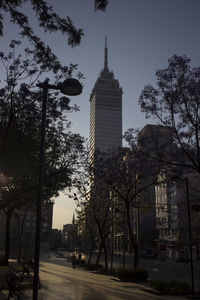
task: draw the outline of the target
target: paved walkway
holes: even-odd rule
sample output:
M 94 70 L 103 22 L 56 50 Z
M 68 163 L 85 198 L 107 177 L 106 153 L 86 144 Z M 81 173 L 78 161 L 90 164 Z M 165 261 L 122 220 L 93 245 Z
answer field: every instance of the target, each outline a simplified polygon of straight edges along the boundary
M 190 284 L 191 282 L 191 270 L 190 263 L 180 263 L 170 260 L 163 261 L 156 259 L 140 259 L 139 263 L 139 267 L 147 269 L 149 273 L 149 279 L 174 279 L 187 282 Z M 200 262 L 196 260 L 194 260 L 194 273 L 195 285 L 196 289 L 200 290 Z M 114 258 L 113 264 L 113 268 L 119 268 L 123 266 L 123 257 L 121 256 L 115 255 Z M 132 265 L 133 264 L 132 260 L 133 259 L 126 255 L 125 260 L 125 266 L 128 267 Z M 103 258 L 102 256 L 100 263 L 104 264 Z M 92 262 L 95 262 L 95 258 L 93 258 Z M 110 266 L 110 261 L 109 263 L 109 268 Z
M 127 282 L 122 282 L 115 278 L 110 276 L 96 274 L 92 272 L 80 269 L 74 269 L 70 266 L 47 262 L 41 262 L 40 269 L 41 288 L 39 291 L 39 300 L 110 300 L 155 300 L 156 296 L 143 290 L 144 285 Z M 185 299 L 185 297 L 175 296 L 159 296 L 159 300 L 176 300 Z M 32 291 L 27 291 L 23 300 L 32 300 Z M 3 300 L 2 296 L 0 299 Z

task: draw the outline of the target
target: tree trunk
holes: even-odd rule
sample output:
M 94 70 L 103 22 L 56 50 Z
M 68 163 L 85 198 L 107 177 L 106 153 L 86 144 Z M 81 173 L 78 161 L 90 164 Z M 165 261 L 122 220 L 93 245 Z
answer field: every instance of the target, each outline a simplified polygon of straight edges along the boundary
M 101 255 L 103 247 L 102 245 L 102 241 L 101 240 L 100 245 L 97 257 L 96 261 L 96 265 L 98 265 L 100 260 Z
M 104 260 L 105 264 L 105 270 L 107 273 L 108 269 L 108 254 L 106 242 L 106 241 L 105 237 L 102 242 L 104 250 L 104 256 L 105 262 Z
M 87 264 L 90 264 L 93 253 L 95 246 L 96 245 L 92 245 L 91 250 L 90 248 L 89 256 Z
M 113 261 L 114 257 L 113 244 L 113 239 L 111 242 L 111 255 L 110 262 L 111 270 L 113 270 Z
M 101 238 L 101 250 L 103 247 L 104 251 L 104 259 L 105 267 L 105 271 L 108 271 L 108 254 L 106 242 L 106 237 L 102 231 L 102 230 L 99 229 L 99 233 Z
M 110 264 L 111 270 L 113 270 L 113 266 L 114 252 L 114 239 L 113 235 L 114 235 L 113 229 L 113 225 L 112 223 L 111 232 L 111 253 Z M 113 219 L 113 216 L 112 217 Z
M 22 221 L 19 216 L 18 221 L 18 261 L 20 264 L 21 259 L 22 247 L 21 243 L 22 245 L 22 237 L 24 224 L 26 217 L 28 209 L 27 208 L 23 216 Z
M 93 253 L 93 249 L 92 248 L 89 254 L 89 257 L 87 263 L 88 264 L 90 264 Z
M 138 245 L 136 244 L 134 244 L 134 255 L 135 253 L 134 258 L 134 268 L 137 269 L 138 265 Z
M 7 213 L 6 211 L 6 222 L 5 239 L 5 252 L 4 261 L 5 265 L 8 265 L 8 261 L 10 252 L 10 223 L 11 219 L 12 211 L 8 211 Z
M 18 260 L 17 258 L 19 264 L 21 261 L 21 236 L 18 236 Z
M 129 207 L 130 206 L 126 207 L 127 215 L 127 222 L 129 234 L 131 242 L 131 245 L 134 250 L 134 268 L 137 269 L 138 265 L 138 247 L 137 243 L 135 243 L 133 232 L 130 221 L 130 211 Z

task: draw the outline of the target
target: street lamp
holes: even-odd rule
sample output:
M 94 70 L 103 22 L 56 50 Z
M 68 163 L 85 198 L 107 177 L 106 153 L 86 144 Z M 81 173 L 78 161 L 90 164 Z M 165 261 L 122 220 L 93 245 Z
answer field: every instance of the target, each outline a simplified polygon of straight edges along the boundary
M 172 180 L 177 180 L 185 182 L 186 190 L 186 194 L 187 208 L 188 226 L 188 230 L 189 244 L 190 256 L 190 260 L 191 278 L 192 296 L 192 297 L 195 296 L 194 279 L 194 274 L 193 261 L 192 244 L 192 238 L 191 221 L 190 207 L 189 192 L 189 184 L 188 179 L 187 177 L 183 178 L 177 177 L 173 177 Z
M 36 85 L 43 90 L 42 107 L 41 133 L 40 138 L 39 162 L 38 186 L 37 196 L 36 217 L 36 223 L 35 244 L 34 267 L 33 291 L 33 300 L 38 300 L 39 273 L 40 246 L 41 222 L 41 211 L 43 196 L 43 179 L 44 171 L 45 143 L 46 121 L 46 116 L 47 98 L 49 89 L 58 90 L 62 93 L 70 96 L 74 96 L 78 95 L 82 93 L 82 86 L 78 80 L 71 78 L 67 78 L 64 82 L 53 85 L 49 84 L 49 80 L 47 79 L 43 82 Z

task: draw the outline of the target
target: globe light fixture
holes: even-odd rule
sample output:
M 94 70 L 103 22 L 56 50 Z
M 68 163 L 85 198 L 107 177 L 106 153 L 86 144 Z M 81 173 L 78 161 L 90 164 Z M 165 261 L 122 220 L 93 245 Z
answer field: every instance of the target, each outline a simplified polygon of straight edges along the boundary
M 61 93 L 66 94 L 64 95 L 76 96 L 82 93 L 82 86 L 78 80 L 71 78 L 65 79 L 63 83 L 59 83 L 58 86 L 60 89 Z

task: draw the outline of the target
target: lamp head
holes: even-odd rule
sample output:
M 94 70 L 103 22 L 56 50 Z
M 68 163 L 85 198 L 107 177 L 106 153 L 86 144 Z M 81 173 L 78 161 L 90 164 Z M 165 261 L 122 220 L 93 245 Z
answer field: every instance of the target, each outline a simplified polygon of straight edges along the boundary
M 77 79 L 69 78 L 65 80 L 64 81 L 63 83 L 59 83 L 59 87 L 61 92 L 66 95 L 72 96 L 76 96 L 81 94 L 82 92 L 82 86 L 78 80 Z

